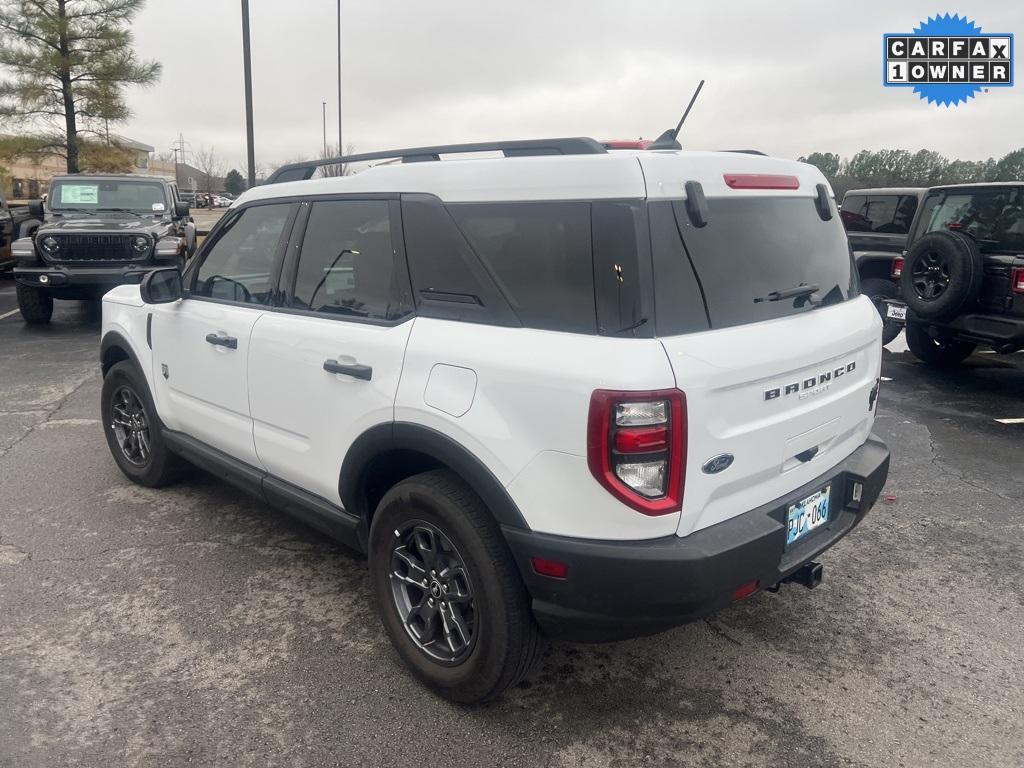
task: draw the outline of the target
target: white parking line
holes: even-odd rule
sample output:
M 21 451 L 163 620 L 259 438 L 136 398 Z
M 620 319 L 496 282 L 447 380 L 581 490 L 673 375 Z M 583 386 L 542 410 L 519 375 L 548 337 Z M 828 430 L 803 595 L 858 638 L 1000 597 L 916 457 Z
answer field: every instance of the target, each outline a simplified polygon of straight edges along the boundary
M 0 315 L 0 320 L 2 320 L 12 316 L 18 313 L 19 309 L 14 309 L 4 314 Z
M 1024 418 L 1006 418 L 1004 419 L 995 419 L 996 422 L 1007 425 L 1016 424 L 1024 424 Z

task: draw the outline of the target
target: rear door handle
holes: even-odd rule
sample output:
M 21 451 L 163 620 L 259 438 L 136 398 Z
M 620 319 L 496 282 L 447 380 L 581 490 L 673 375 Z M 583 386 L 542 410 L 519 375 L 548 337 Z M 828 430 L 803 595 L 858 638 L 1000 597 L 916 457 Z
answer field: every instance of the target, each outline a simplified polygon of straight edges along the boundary
M 232 349 L 237 349 L 238 341 L 235 337 L 213 333 L 208 333 L 205 338 L 206 342 L 213 345 L 226 347 Z
M 323 369 L 328 372 L 332 373 L 348 375 L 363 380 L 371 380 L 372 376 L 372 367 L 359 364 L 344 364 L 340 363 L 335 359 L 327 359 L 323 365 Z

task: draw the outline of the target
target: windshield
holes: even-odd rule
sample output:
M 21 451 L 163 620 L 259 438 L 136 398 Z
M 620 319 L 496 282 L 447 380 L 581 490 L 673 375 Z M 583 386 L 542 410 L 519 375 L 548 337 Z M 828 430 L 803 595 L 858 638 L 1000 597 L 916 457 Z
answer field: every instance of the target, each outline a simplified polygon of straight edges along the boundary
M 51 210 L 56 212 L 67 211 L 98 211 L 125 210 L 155 214 L 162 214 L 168 209 L 163 185 L 153 182 L 129 180 L 83 180 L 60 180 L 52 185 L 49 201 Z
M 1017 187 L 994 187 L 985 189 L 953 190 L 930 193 L 925 200 L 915 230 L 915 239 L 930 232 L 950 230 L 963 232 L 976 240 L 983 251 L 997 251 L 1024 252 L 1024 189 Z

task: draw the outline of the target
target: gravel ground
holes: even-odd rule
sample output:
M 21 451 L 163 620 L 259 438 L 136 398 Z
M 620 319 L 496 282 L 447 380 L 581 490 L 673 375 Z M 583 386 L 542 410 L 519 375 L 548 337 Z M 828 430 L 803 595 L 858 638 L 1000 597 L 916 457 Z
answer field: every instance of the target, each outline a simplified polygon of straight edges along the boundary
M 808 766 L 1021 766 L 1024 762 L 1022 503 L 1024 425 L 1002 425 L 995 418 L 1024 417 L 1024 356 L 975 355 L 961 372 L 936 374 L 899 350 L 887 351 L 877 430 L 894 451 L 886 503 L 880 503 L 857 531 L 824 556 L 825 581 L 813 592 L 795 586 L 757 595 L 712 618 L 651 638 L 604 646 L 552 645 L 532 677 L 495 703 L 467 709 L 440 702 L 402 670 L 371 608 L 364 562 L 317 533 L 239 494 L 207 474 L 158 492 L 129 485 L 109 457 L 98 418 L 98 313 L 87 305 L 61 302 L 51 327 L 29 330 L 16 315 L 0 321 L 0 766 L 356 765 L 579 766 L 685 765 Z M 12 307 L 10 281 L 0 281 L 0 317 Z

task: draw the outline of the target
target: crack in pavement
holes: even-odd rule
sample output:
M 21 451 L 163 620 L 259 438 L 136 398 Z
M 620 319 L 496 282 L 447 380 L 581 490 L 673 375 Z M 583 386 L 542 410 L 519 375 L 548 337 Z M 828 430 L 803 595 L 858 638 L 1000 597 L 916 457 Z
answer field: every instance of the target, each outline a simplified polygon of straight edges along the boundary
M 70 398 L 74 395 L 86 384 L 98 374 L 94 371 L 86 374 L 83 378 L 73 385 L 71 389 L 59 399 L 53 408 L 46 410 L 32 410 L 20 412 L 21 414 L 46 413 L 45 418 L 33 424 L 19 437 L 8 446 L 0 451 L 0 460 L 3 459 L 31 434 L 51 420 L 54 416 L 60 412 Z

